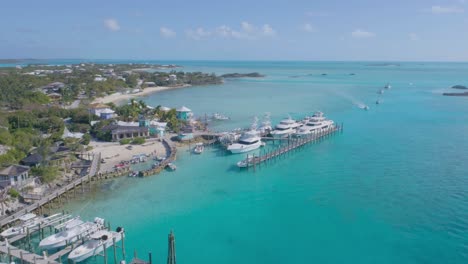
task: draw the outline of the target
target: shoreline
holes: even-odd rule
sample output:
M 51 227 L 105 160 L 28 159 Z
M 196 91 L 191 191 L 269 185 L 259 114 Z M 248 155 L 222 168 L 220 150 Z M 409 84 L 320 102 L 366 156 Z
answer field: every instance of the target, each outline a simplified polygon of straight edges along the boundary
M 175 86 L 166 86 L 148 87 L 146 88 L 142 91 L 138 93 L 130 94 L 123 94 L 119 92 L 114 93 L 103 97 L 99 97 L 95 99 L 94 99 L 92 103 L 100 103 L 104 104 L 111 103 L 117 104 L 122 103 L 122 102 L 133 98 L 137 98 L 164 91 L 183 88 L 191 87 L 193 85 L 187 84 L 183 84 L 185 85 Z

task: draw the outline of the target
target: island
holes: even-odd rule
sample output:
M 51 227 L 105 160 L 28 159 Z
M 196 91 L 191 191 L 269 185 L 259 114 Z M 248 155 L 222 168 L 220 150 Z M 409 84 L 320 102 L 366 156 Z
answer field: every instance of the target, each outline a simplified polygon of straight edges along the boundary
M 265 75 L 263 75 L 257 72 L 252 72 L 254 73 L 244 73 L 246 74 L 238 73 L 233 73 L 225 74 L 221 75 L 221 77 L 226 78 L 243 78 L 247 77 L 252 78 L 258 78 L 265 77 Z
M 444 96 L 468 96 L 468 92 L 456 93 L 446 92 L 448 93 L 443 93 Z
M 467 87 L 463 85 L 455 85 L 450 88 L 457 89 L 463 89 L 461 90 L 465 89 L 468 89 L 468 87 Z

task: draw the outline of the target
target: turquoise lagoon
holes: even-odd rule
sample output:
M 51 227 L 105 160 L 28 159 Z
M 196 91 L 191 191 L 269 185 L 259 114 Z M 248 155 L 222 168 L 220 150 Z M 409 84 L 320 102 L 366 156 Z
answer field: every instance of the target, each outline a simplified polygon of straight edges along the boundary
M 209 148 L 201 155 L 192 155 L 185 149 L 179 150 L 177 162 L 178 170 L 146 178 L 122 178 L 107 182 L 97 193 L 69 204 L 66 209 L 89 219 L 98 216 L 111 220 L 113 226 L 124 226 L 127 233 L 126 242 L 128 261 L 135 248 L 143 258 L 151 250 L 155 263 L 163 263 L 167 254 L 167 234 L 173 229 L 176 236 L 177 259 L 181 263 L 442 263 L 466 263 L 468 256 L 468 141 L 468 101 L 461 97 L 443 97 L 440 93 L 455 84 L 468 84 L 468 63 L 401 63 L 390 65 L 362 62 L 201 62 L 174 62 L 184 65 L 186 71 L 196 70 L 219 73 L 257 71 L 267 76 L 259 79 L 229 79 L 222 85 L 193 87 L 157 93 L 143 98 L 149 105 L 188 106 L 199 116 L 219 112 L 232 117 L 231 121 L 214 124 L 213 129 L 222 130 L 248 126 L 255 115 L 261 117 L 264 112 L 271 112 L 272 120 L 277 122 L 288 114 L 297 118 L 321 109 L 329 118 L 344 124 L 344 133 L 312 145 L 253 171 L 242 171 L 234 166 L 244 155 L 227 155 L 218 148 Z M 376 105 L 377 93 L 388 81 L 393 87 L 380 96 L 384 103 Z M 369 105 L 370 111 L 364 111 L 355 106 L 361 103 Z M 102 262 L 102 258 L 95 258 L 88 263 Z

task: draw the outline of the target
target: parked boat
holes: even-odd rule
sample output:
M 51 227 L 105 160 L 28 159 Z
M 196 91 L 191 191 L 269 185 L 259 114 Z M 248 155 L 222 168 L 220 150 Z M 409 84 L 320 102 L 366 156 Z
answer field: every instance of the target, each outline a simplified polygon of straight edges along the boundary
M 249 164 L 253 161 L 254 157 L 253 155 L 247 155 L 247 158 L 238 162 L 237 165 L 239 168 L 243 168 L 248 167 Z
M 383 87 L 386 89 L 391 89 L 391 85 L 388 83 Z
M 128 176 L 131 177 L 137 177 L 139 175 L 139 171 L 131 171 Z
M 84 223 L 80 218 L 80 216 L 77 216 L 64 222 L 55 226 L 54 225 L 55 230 L 61 231 L 74 228 L 75 227 Z
M 212 117 L 214 121 L 215 120 L 223 121 L 225 120 L 229 120 L 230 118 L 219 113 L 214 113 Z
M 155 162 L 152 166 L 153 170 L 154 169 L 160 166 L 160 163 L 159 162 Z
M 203 143 L 197 143 L 195 146 L 195 147 L 193 151 L 195 154 L 199 154 L 203 153 L 204 149 L 204 147 Z
M 96 217 L 94 222 L 86 222 L 76 226 L 69 229 L 64 230 L 60 232 L 47 237 L 40 241 L 39 246 L 41 248 L 47 250 L 62 247 L 69 243 L 74 242 L 83 237 L 91 234 L 95 232 L 104 228 L 104 219 Z
M 315 133 L 317 133 L 330 128 L 330 127 L 334 127 L 334 121 L 326 119 L 322 112 L 319 111 L 314 113 L 314 114 L 305 125 L 299 128 L 294 134 L 295 137 L 302 137 Z
M 172 171 L 174 171 L 178 168 L 172 163 L 168 163 L 166 167 L 167 168 Z
M 20 224 L 16 226 L 7 229 L 3 231 L 0 235 L 5 238 L 7 238 L 24 233 L 29 228 L 31 228 L 37 226 L 41 221 L 41 220 L 36 214 L 32 213 L 28 213 L 24 215 L 19 217 L 18 219 L 20 222 Z
M 381 100 L 379 98 L 377 101 L 376 99 L 376 104 L 381 104 Z
M 296 131 L 296 129 L 302 126 L 302 124 L 298 122 L 297 122 L 289 116 L 288 118 L 281 120 L 279 124 L 275 126 L 275 128 L 271 133 L 271 135 L 275 138 L 281 138 L 286 137 L 292 134 Z
M 384 92 L 383 88 L 382 90 L 381 88 L 378 92 L 378 94 L 383 94 Z
M 68 259 L 74 262 L 80 262 L 85 260 L 102 252 L 104 248 L 108 248 L 112 246 L 114 242 L 116 243 L 120 241 L 124 235 L 124 228 L 118 227 L 116 231 L 101 230 L 94 233 L 90 236 L 90 240 L 87 241 L 82 245 L 76 248 L 68 254 Z

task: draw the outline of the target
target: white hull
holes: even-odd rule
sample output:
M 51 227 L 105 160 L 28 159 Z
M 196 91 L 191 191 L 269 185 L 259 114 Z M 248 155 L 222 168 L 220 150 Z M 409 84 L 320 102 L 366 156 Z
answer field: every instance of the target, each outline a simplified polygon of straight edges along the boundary
M 86 222 L 81 225 L 72 228 L 68 230 L 65 230 L 56 234 L 50 236 L 40 241 L 39 246 L 41 248 L 47 250 L 65 246 L 68 243 L 77 241 L 81 236 L 85 236 L 90 234 L 99 230 L 101 226 L 95 223 Z
M 271 132 L 271 135 L 275 138 L 284 138 L 289 136 L 290 135 L 294 133 L 294 130 L 290 129 L 286 130 L 279 132 L 281 131 L 275 131 Z
M 228 149 L 231 153 L 236 154 L 249 152 L 257 149 L 261 147 L 262 145 L 261 141 L 259 141 L 255 143 L 250 145 L 247 145 L 236 143 L 229 146 Z
M 104 250 L 104 244 L 107 249 L 113 245 L 113 239 L 115 236 L 115 242 L 117 243 L 122 239 L 123 233 L 113 232 L 108 232 L 112 234 L 105 242 L 101 240 L 102 241 L 94 241 L 90 240 L 86 242 L 82 245 L 73 250 L 69 255 L 68 258 L 74 262 L 80 262 L 85 260 L 100 253 Z

